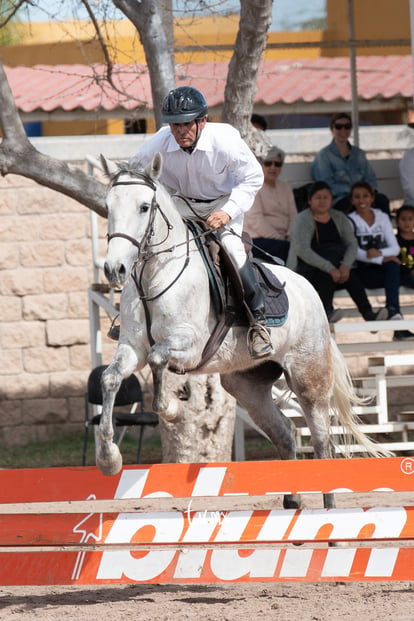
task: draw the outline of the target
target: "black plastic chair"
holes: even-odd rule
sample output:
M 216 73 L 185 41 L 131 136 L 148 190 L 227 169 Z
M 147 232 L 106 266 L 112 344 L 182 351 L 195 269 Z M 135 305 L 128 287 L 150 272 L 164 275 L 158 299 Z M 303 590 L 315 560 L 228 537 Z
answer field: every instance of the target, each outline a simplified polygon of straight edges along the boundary
M 122 428 L 115 441 L 119 445 L 123 438 L 127 427 L 132 426 L 136 426 L 140 427 L 137 450 L 137 463 L 141 463 L 141 455 L 144 431 L 146 426 L 156 426 L 159 422 L 158 416 L 154 412 L 145 411 L 144 406 L 144 398 L 142 389 L 139 380 L 134 374 L 123 380 L 115 399 L 113 418 L 114 427 Z M 103 398 L 101 384 L 101 378 L 104 371 L 108 365 L 102 365 L 93 369 L 88 377 L 87 388 L 85 395 L 85 407 L 84 430 L 82 461 L 82 466 L 86 465 L 86 458 L 90 425 L 94 426 L 99 425 L 101 415 L 99 410 L 101 410 Z M 116 407 L 122 407 L 129 406 L 129 412 L 120 412 L 115 410 Z M 91 410 L 91 406 L 97 406 L 93 409 L 98 409 L 98 413 L 90 416 Z

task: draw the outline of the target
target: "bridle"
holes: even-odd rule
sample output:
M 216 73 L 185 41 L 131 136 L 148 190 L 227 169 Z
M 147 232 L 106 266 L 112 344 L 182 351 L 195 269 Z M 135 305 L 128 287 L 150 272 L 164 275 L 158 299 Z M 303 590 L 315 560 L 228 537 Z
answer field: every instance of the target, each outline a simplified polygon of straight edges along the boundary
M 131 269 L 131 276 L 136 286 L 139 297 L 142 301 L 147 302 L 152 301 L 160 297 L 174 285 L 181 276 L 188 265 L 190 256 L 189 250 L 190 246 L 190 241 L 188 228 L 186 226 L 186 241 L 181 243 L 186 244 L 186 256 L 185 261 L 180 271 L 177 275 L 165 288 L 155 295 L 150 297 L 144 292 L 143 281 L 144 270 L 151 259 L 160 254 L 173 251 L 179 244 L 154 252 L 153 248 L 155 248 L 165 243 L 173 226 L 168 219 L 158 202 L 156 196 L 157 187 L 151 178 L 144 174 L 136 173 L 137 178 L 121 181 L 117 178 L 126 171 L 120 171 L 114 181 L 112 182 L 111 187 L 119 186 L 140 185 L 148 187 L 153 190 L 153 195 L 149 209 L 150 213 L 147 226 L 141 241 L 125 233 L 119 232 L 115 232 L 107 236 L 108 243 L 114 238 L 118 237 L 125 239 L 138 249 L 138 255 Z M 162 217 L 167 227 L 166 237 L 155 244 L 151 244 L 151 239 L 154 235 L 154 224 L 157 210 Z M 146 304 L 144 306 L 146 310 Z

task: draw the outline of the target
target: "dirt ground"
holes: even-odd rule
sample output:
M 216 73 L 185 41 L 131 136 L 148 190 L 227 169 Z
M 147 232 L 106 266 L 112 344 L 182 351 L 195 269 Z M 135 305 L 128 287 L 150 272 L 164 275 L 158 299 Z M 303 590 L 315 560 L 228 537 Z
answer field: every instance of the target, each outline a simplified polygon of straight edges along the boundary
M 269 583 L 222 585 L 218 586 L 206 585 L 179 586 L 175 585 L 126 585 L 102 587 L 0 587 L 0 620 L 41 619 L 45 621 L 87 621 L 107 618 L 111 621 L 138 619 L 149 621 L 245 621 L 269 620 L 332 621 L 353 619 L 357 621 L 410 621 L 414 619 L 414 588 L 412 583 L 404 582 L 375 583 L 333 583 L 317 584 Z

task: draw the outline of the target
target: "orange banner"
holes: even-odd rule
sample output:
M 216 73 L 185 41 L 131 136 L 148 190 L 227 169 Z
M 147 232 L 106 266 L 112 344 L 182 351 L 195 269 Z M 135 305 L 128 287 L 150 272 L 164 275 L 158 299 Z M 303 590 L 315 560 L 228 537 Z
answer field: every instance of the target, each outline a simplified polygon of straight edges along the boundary
M 145 582 L 196 583 L 250 581 L 303 581 L 414 580 L 414 508 L 410 506 L 299 510 L 269 509 L 217 510 L 214 505 L 214 497 L 251 496 L 301 492 L 369 492 L 375 490 L 412 491 L 414 486 L 414 457 L 382 459 L 315 460 L 159 465 L 127 467 L 116 477 L 105 477 L 95 468 L 66 468 L 0 471 L 0 584 L 89 584 Z M 59 513 L 58 501 L 152 499 L 150 498 L 188 498 L 186 510 L 138 511 L 91 510 L 87 513 Z M 212 497 L 211 510 L 208 502 L 204 510 L 193 511 L 192 505 L 198 497 Z M 30 514 L 30 503 L 52 503 L 42 514 Z M 328 547 L 327 541 L 352 542 L 343 547 Z M 10 513 L 10 503 L 16 503 L 15 509 Z M 306 541 L 302 547 L 292 544 Z

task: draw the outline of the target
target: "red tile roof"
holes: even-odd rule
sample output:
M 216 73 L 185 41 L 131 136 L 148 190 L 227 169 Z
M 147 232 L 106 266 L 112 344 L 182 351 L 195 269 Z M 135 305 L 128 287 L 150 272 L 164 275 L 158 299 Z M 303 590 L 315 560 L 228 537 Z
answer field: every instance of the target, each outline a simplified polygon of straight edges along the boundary
M 126 111 L 140 107 L 152 110 L 152 99 L 147 67 L 143 65 L 118 65 L 114 68 L 113 77 L 116 88 L 111 87 L 105 79 L 105 66 L 61 65 L 54 66 L 39 65 L 32 67 L 6 68 L 6 73 L 19 110 L 26 113 L 37 111 L 45 112 L 55 110 L 113 111 L 120 108 Z M 349 59 L 345 57 L 324 58 L 293 60 L 271 60 L 261 61 L 255 103 L 262 103 L 269 106 L 276 103 L 293 104 L 297 102 L 351 102 L 351 85 Z M 365 100 L 413 97 L 413 76 L 412 59 L 410 55 L 394 56 L 366 56 L 357 58 L 357 80 L 359 97 Z M 202 91 L 211 107 L 222 104 L 228 63 L 208 62 L 202 64 L 196 63 L 176 66 L 176 84 L 192 84 Z

